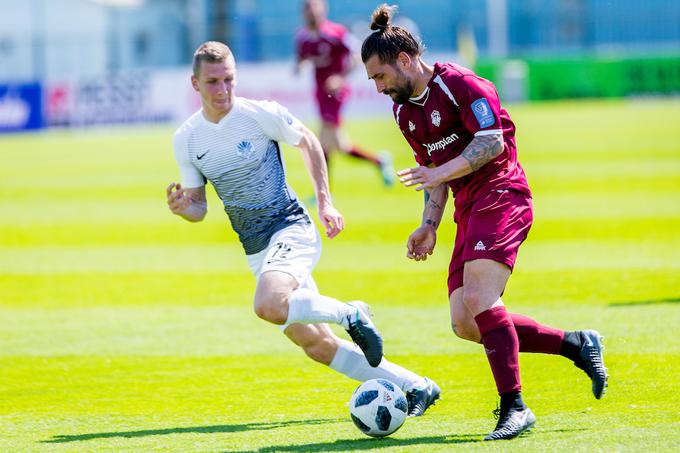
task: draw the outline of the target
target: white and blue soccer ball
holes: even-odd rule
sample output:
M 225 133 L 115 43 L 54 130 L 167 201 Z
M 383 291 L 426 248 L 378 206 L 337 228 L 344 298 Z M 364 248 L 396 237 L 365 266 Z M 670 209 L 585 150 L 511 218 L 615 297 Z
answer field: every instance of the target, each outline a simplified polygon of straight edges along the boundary
M 372 379 L 361 384 L 354 392 L 350 400 L 350 414 L 354 423 L 364 434 L 374 437 L 384 437 L 390 435 L 402 426 L 407 417 L 408 405 L 405 395 L 401 389 L 392 382 L 384 379 Z

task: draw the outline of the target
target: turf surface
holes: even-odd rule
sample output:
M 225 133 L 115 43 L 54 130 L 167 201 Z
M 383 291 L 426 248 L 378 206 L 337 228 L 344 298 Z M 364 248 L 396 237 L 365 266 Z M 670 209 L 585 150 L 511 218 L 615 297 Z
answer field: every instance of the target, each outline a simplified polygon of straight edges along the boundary
M 454 230 L 450 218 L 440 229 L 437 251 L 425 264 L 405 260 L 405 239 L 420 220 L 422 196 L 402 187 L 384 189 L 375 170 L 341 155 L 333 159 L 332 184 L 336 204 L 346 217 L 347 229 L 336 239 L 324 242 L 324 253 L 315 275 L 322 292 L 345 300 L 361 298 L 369 302 L 384 336 L 387 357 L 438 381 L 444 398 L 423 417 L 410 420 L 390 438 L 375 441 L 364 436 L 349 421 L 347 403 L 356 383 L 306 359 L 277 329 L 257 319 L 250 306 L 254 286 L 239 245 L 211 189 L 208 218 L 202 224 L 190 224 L 172 216 L 165 206 L 164 187 L 178 175 L 171 155 L 171 128 L 132 128 L 0 137 L 0 380 L 0 451 L 429 451 L 667 451 L 680 449 L 680 338 L 680 127 L 680 103 L 676 101 L 538 103 L 509 109 L 518 127 L 519 154 L 535 195 L 535 223 L 504 297 L 509 308 L 566 329 L 596 328 L 606 336 L 606 362 L 612 378 L 604 400 L 593 400 L 586 375 L 560 357 L 523 354 L 521 360 L 525 399 L 539 419 L 533 433 L 513 441 L 493 444 L 479 442 L 492 427 L 496 396 L 487 362 L 479 346 L 454 338 L 449 326 L 445 279 Z M 413 164 L 397 128 L 387 119 L 349 123 L 352 138 L 371 149 L 390 148 L 400 168 Z M 291 183 L 303 199 L 312 193 L 298 152 L 284 149 Z

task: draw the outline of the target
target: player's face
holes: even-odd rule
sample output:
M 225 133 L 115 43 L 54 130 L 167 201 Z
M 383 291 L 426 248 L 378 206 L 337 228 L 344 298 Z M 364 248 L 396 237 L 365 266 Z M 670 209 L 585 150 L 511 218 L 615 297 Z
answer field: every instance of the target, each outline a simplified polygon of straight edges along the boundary
M 414 83 L 400 66 L 399 60 L 391 64 L 385 63 L 381 63 L 378 55 L 374 55 L 369 58 L 365 64 L 368 78 L 374 80 L 377 92 L 390 96 L 395 103 L 400 104 L 404 104 L 412 95 L 414 91 Z
M 231 109 L 233 105 L 235 80 L 236 73 L 235 62 L 233 58 L 228 58 L 223 62 L 212 63 L 203 61 L 200 65 L 198 76 L 192 76 L 192 84 L 195 90 L 200 93 L 202 106 L 205 114 L 211 121 L 217 122 L 227 114 Z
M 325 9 L 325 5 L 323 0 L 305 0 L 303 7 L 303 15 L 305 20 L 307 24 L 310 28 L 316 28 L 324 21 L 326 13 Z

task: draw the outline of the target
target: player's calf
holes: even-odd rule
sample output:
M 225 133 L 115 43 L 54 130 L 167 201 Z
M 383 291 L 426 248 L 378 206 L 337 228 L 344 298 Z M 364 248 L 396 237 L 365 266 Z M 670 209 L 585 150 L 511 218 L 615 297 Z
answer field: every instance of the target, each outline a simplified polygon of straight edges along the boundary
M 308 324 L 296 323 L 288 326 L 284 331 L 285 335 L 294 343 L 301 348 L 310 359 L 325 365 L 329 365 L 332 361 L 338 349 L 339 341 L 327 324 Z

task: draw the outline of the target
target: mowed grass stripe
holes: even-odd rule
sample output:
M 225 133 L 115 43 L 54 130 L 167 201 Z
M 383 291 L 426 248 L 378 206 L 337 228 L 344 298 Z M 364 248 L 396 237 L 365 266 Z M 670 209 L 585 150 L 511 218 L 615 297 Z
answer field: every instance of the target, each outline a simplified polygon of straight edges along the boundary
M 29 356 L 38 357 L 79 355 L 97 356 L 132 355 L 221 356 L 242 356 L 287 354 L 300 355 L 300 350 L 285 340 L 278 328 L 261 322 L 256 316 L 247 302 L 240 305 L 209 306 L 165 305 L 150 306 L 80 307 L 40 310 L 28 308 L 2 309 L 0 313 L 7 324 L 0 337 L 4 346 L 0 356 L 14 357 Z M 511 310 L 530 315 L 549 325 L 558 325 L 566 329 L 577 329 L 607 317 L 607 352 L 618 354 L 643 350 L 652 353 L 680 353 L 680 339 L 673 336 L 674 328 L 663 321 L 676 315 L 678 302 L 624 303 L 593 304 L 565 302 L 546 307 L 526 305 L 525 301 L 510 299 Z M 380 323 L 385 340 L 386 354 L 445 355 L 447 351 L 462 352 L 479 351 L 479 344 L 455 340 L 447 318 L 448 308 L 444 301 L 436 305 L 414 307 L 403 303 L 384 301 L 373 306 L 376 322 Z M 639 325 L 629 326 L 629 319 L 639 319 Z M 666 338 L 662 343 L 654 341 L 658 337 Z M 343 337 L 347 335 L 338 328 L 337 333 Z M 411 324 L 411 328 L 405 329 L 404 323 Z
M 137 246 L 68 247 L 4 247 L 3 260 L 0 264 L 0 272 L 10 275 L 15 274 L 90 272 L 117 273 L 174 271 L 180 266 L 188 272 L 217 272 L 238 271 L 244 268 L 245 262 L 238 245 L 226 246 Z M 680 239 L 661 243 L 626 243 L 624 247 L 617 241 L 585 241 L 545 241 L 533 243 L 522 251 L 522 263 L 524 270 L 587 269 L 651 269 L 680 268 L 680 262 L 674 260 L 680 247 Z M 324 261 L 319 266 L 319 270 L 362 270 L 369 272 L 375 269 L 385 269 L 385 259 L 392 262 L 404 259 L 405 252 L 403 243 L 381 243 L 374 245 L 355 243 L 343 243 L 342 248 L 330 248 L 325 251 Z M 398 269 L 416 272 L 431 272 L 430 267 L 404 263 Z M 451 255 L 440 253 L 433 257 L 432 262 L 445 267 Z
M 487 413 L 496 405 L 488 389 L 493 386 L 483 355 L 458 354 L 456 361 L 449 356 L 428 357 L 426 361 L 409 360 L 414 368 L 436 365 L 437 371 L 431 375 L 455 395 L 455 402 L 440 402 L 426 418 L 410 420 L 392 439 L 377 444 L 358 437 L 346 415 L 346 397 L 354 386 L 348 381 L 337 382 L 323 366 L 311 367 L 300 358 L 255 356 L 246 364 L 242 360 L 219 357 L 181 359 L 170 357 L 145 358 L 125 357 L 105 359 L 78 357 L 36 361 L 2 360 L 3 369 L 11 369 L 13 382 L 31 382 L 31 387 L 16 385 L 13 409 L 34 417 L 45 417 L 49 421 L 30 432 L 11 429 L 15 441 L 31 440 L 40 449 L 59 446 L 88 449 L 95 445 L 130 450 L 144 446 L 149 447 L 189 445 L 210 448 L 219 445 L 225 450 L 263 448 L 267 451 L 295 451 L 309 447 L 313 451 L 345 445 L 345 449 L 375 446 L 409 446 L 416 449 L 444 451 L 457 446 L 464 450 L 477 443 L 492 423 Z M 613 425 L 602 421 L 611 413 L 625 413 L 631 409 L 629 402 L 611 399 L 596 402 L 589 393 L 587 380 L 573 367 L 564 369 L 560 380 L 548 371 L 562 368 L 565 364 L 549 357 L 529 356 L 523 359 L 525 386 L 534 396 L 528 399 L 541 421 L 533 435 L 520 440 L 523 449 L 537 451 L 548 446 L 560 450 L 576 440 L 575 449 L 587 442 L 600 441 L 631 449 L 659 444 L 655 436 L 673 436 L 674 422 L 658 426 L 651 418 L 659 416 L 674 418 L 674 399 L 658 399 L 656 392 L 671 392 L 673 387 L 668 380 L 652 388 L 644 385 L 649 374 L 654 372 L 647 355 L 625 354 L 611 361 L 611 366 L 626 372 L 627 379 L 612 382 L 610 392 L 636 393 L 635 417 L 617 417 L 620 423 Z M 252 374 L 258 375 L 257 387 L 262 397 L 276 402 L 274 407 L 264 404 L 252 405 Z M 286 386 L 280 386 L 280 377 L 268 372 L 273 366 L 286 376 Z M 654 355 L 654 362 L 662 366 L 670 365 L 669 357 Z M 634 430 L 618 428 L 622 422 L 639 426 Z M 39 406 L 34 401 L 35 391 L 44 392 Z M 59 423 L 54 423 L 54 409 L 60 409 Z M 35 370 L 40 370 L 47 379 L 34 378 Z M 2 417 L 0 423 L 17 421 L 11 417 Z M 484 376 L 470 381 L 465 375 Z M 87 412 L 88 419 L 78 415 Z

